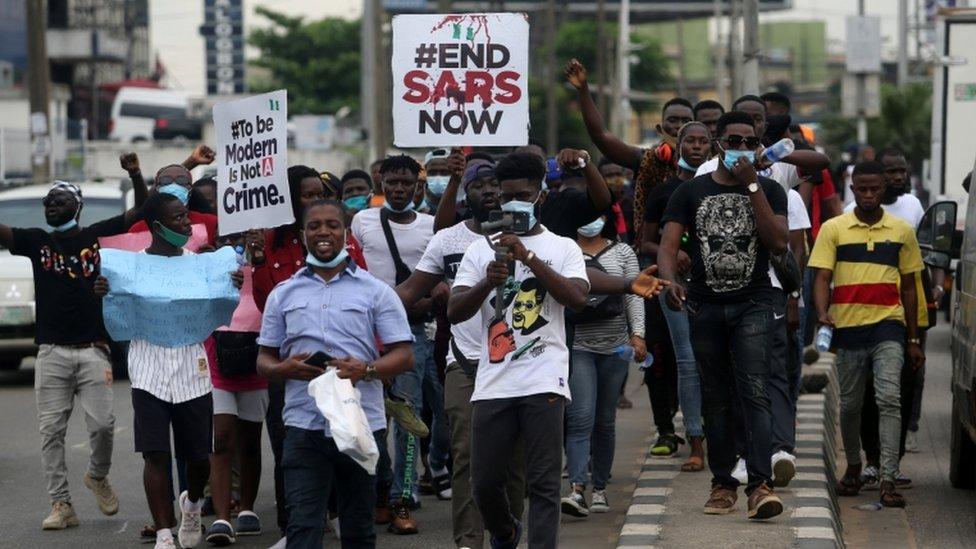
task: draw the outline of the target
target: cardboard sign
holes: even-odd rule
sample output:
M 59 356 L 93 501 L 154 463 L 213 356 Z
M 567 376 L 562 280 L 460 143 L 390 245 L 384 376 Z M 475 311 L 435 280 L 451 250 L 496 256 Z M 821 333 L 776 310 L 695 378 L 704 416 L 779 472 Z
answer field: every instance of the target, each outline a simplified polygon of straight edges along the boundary
M 287 176 L 287 95 L 285 89 L 216 105 L 213 109 L 213 118 L 217 140 L 217 200 L 219 232 L 221 236 L 253 229 L 270 228 L 294 222 Z
M 435 15 L 398 15 L 393 18 L 393 46 L 392 51 L 394 142 L 397 147 L 423 147 L 460 145 L 483 146 L 517 146 L 527 144 L 529 127 L 528 100 L 528 59 L 529 25 L 524 13 L 492 13 L 486 14 Z

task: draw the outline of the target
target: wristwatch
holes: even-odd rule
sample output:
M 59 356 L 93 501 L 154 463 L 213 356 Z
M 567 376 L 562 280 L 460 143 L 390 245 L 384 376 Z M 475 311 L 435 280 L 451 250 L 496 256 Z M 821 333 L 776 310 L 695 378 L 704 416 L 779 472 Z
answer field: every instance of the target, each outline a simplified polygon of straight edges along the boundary
M 750 194 L 753 194 L 759 191 L 760 187 L 758 183 L 759 182 L 753 182 L 747 185 L 747 189 Z
M 375 380 L 377 376 L 377 372 L 375 367 L 372 362 L 366 362 L 366 370 L 362 380 L 369 382 Z
M 536 255 L 533 251 L 529 251 L 525 258 L 525 259 L 522 263 L 527 265 L 530 261 L 536 257 Z
M 591 159 L 589 152 L 585 150 L 579 150 L 580 156 L 578 164 L 578 167 L 581 169 L 586 167 L 587 163 L 589 163 Z
M 921 339 L 919 338 L 908 338 L 908 341 L 907 339 L 908 344 L 912 344 L 921 345 Z

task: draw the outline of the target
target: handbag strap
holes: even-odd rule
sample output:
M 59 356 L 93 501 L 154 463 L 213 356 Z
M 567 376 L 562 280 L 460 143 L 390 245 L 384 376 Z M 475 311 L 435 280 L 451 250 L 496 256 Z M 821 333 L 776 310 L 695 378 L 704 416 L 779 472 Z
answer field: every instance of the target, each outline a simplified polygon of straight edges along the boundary
M 380 220 L 384 235 L 390 251 L 394 264 L 396 272 L 396 283 L 401 284 L 410 276 L 411 271 L 403 262 L 392 234 L 392 230 L 389 219 L 389 212 L 384 208 L 380 208 Z

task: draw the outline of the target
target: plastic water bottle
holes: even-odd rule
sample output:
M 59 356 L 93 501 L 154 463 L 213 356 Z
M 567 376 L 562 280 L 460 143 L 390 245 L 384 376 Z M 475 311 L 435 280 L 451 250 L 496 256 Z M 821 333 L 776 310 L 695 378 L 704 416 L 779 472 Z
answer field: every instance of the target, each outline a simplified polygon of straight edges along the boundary
M 633 360 L 635 352 L 634 347 L 628 344 L 623 344 L 615 349 L 614 354 L 625 361 L 629 364 Z
M 788 138 L 784 138 L 762 151 L 763 156 L 771 162 L 779 162 L 794 152 L 795 148 L 794 142 Z
M 820 352 L 827 352 L 830 348 L 833 331 L 832 327 L 828 325 L 821 325 L 817 332 L 815 340 L 815 347 Z

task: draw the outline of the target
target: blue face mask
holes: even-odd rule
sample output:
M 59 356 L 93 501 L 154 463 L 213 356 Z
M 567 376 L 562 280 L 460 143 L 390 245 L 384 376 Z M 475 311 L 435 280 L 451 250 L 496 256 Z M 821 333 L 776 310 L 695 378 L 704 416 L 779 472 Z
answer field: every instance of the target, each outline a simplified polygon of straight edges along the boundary
M 528 231 L 531 231 L 534 227 L 536 223 L 536 219 L 534 213 L 536 202 L 530 202 L 515 200 L 514 200 L 501 204 L 501 210 L 507 212 L 525 212 L 528 216 Z
M 731 170 L 740 158 L 746 158 L 749 163 L 754 163 L 755 159 L 755 151 L 750 150 L 746 151 L 738 150 L 725 150 L 723 157 L 723 163 L 728 170 Z
M 403 213 L 415 210 L 415 205 L 412 199 L 401 209 L 396 209 L 391 206 L 389 202 L 385 202 L 383 207 L 391 212 L 396 213 Z
M 431 207 L 425 197 L 419 205 L 415 205 L 414 209 L 419 212 L 424 213 L 430 212 Z
M 348 251 L 343 247 L 338 254 L 331 260 L 327 261 L 318 260 L 310 251 L 306 257 L 306 263 L 313 266 L 321 268 L 330 269 L 337 266 L 348 258 Z
M 78 222 L 76 218 L 72 218 L 71 220 L 61 225 L 57 226 L 51 226 L 55 232 L 65 232 L 70 230 L 78 226 Z
M 158 192 L 172 195 L 179 199 L 184 206 L 188 203 L 189 190 L 182 186 L 175 183 L 171 183 L 157 189 Z
M 357 196 L 348 198 L 343 201 L 347 208 L 360 211 L 366 209 L 368 205 L 368 195 Z
M 443 195 L 450 180 L 450 176 L 428 176 L 427 181 L 427 190 L 432 194 L 436 196 L 441 196 Z
M 691 166 L 687 163 L 683 157 L 679 157 L 677 164 L 678 166 L 679 167 L 683 169 L 694 173 L 697 169 Z
M 583 226 L 578 229 L 579 234 L 586 237 L 593 237 L 599 235 L 602 231 L 605 225 L 605 220 L 601 217 L 588 224 Z

